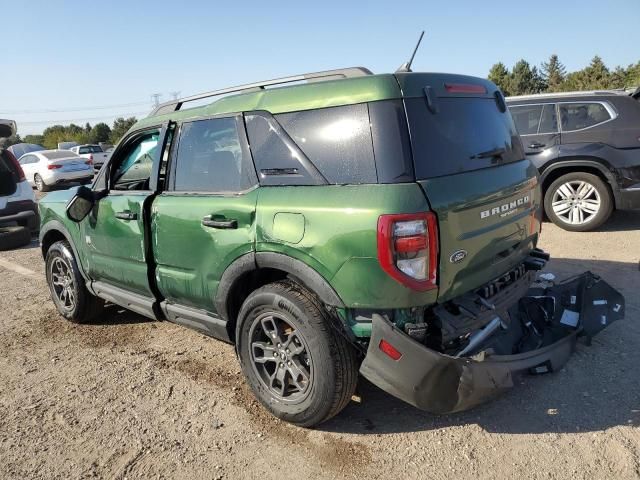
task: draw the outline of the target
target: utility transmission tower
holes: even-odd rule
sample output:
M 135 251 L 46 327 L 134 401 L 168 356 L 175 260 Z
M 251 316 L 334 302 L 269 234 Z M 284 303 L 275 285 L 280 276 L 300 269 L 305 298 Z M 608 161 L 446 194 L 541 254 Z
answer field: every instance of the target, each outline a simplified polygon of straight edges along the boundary
M 159 100 L 162 95 L 161 93 L 155 93 L 150 95 L 154 104 L 154 107 L 158 107 L 160 103 Z

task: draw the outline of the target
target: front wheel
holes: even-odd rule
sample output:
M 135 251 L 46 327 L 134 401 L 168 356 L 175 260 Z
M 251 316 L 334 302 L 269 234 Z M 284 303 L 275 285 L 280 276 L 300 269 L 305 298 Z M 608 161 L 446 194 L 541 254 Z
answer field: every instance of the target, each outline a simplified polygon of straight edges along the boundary
M 66 241 L 58 241 L 49 248 L 46 255 L 46 277 L 52 299 L 59 313 L 68 320 L 75 323 L 86 323 L 96 318 L 103 311 L 104 302 L 90 293 L 86 288 L 84 280 L 79 270 L 78 265 L 70 246 Z
M 314 426 L 327 420 L 341 411 L 350 400 L 356 387 L 358 374 L 355 350 L 331 323 L 321 304 L 312 294 L 293 282 L 283 281 L 267 285 L 255 291 L 246 299 L 239 314 L 236 336 L 239 361 L 250 386 L 259 401 L 275 416 L 291 423 L 305 427 Z
M 580 232 L 596 229 L 608 219 L 613 209 L 613 201 L 609 188 L 600 178 L 592 174 L 581 172 L 573 172 L 564 175 L 555 180 L 545 192 L 544 207 L 546 215 L 553 223 L 566 230 Z

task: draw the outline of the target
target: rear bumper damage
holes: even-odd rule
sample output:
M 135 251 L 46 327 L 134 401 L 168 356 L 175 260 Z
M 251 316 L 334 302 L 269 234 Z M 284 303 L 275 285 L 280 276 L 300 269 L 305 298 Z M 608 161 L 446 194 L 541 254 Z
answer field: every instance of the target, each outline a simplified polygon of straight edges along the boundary
M 589 271 L 571 280 L 544 288 L 533 288 L 500 318 L 504 325 L 470 353 L 477 352 L 472 356 L 460 357 L 439 353 L 411 337 L 380 315 L 373 315 L 372 333 L 366 356 L 360 370 L 363 376 L 385 391 L 421 409 L 441 414 L 466 410 L 497 396 L 514 385 L 514 377 L 523 373 L 540 374 L 559 370 L 568 360 L 574 350 L 578 337 L 583 336 L 589 339 L 613 322 L 624 317 L 624 297 L 604 281 Z M 383 352 L 382 344 L 391 345 L 395 351 L 393 356 Z

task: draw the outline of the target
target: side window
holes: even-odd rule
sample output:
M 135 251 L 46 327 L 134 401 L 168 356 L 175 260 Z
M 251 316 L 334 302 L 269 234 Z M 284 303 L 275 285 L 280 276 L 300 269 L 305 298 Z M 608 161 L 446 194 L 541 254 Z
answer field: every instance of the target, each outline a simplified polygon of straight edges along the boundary
M 543 105 L 526 105 L 524 106 L 515 106 L 510 108 L 511 113 L 517 128 L 519 135 L 530 135 L 537 134 L 543 109 Z
M 27 155 L 20 158 L 19 162 L 21 165 L 25 165 L 31 162 L 29 160 L 31 156 L 29 155 Z
M 278 122 L 267 112 L 255 112 L 245 115 L 248 136 L 254 161 L 259 175 L 261 184 L 266 186 L 281 185 L 322 185 L 327 183 L 325 178 L 318 171 L 296 144 L 282 128 Z
M 122 159 L 114 165 L 116 169 L 112 179 L 112 190 L 149 190 L 149 180 L 151 175 L 153 160 L 158 148 L 160 148 L 159 141 L 160 131 L 154 130 L 143 134 L 132 142 L 125 151 Z
M 176 155 L 176 164 L 174 190 L 179 191 L 206 192 L 237 192 L 245 190 L 255 184 L 255 171 L 249 155 L 240 140 L 239 117 L 226 117 L 204 120 L 186 122 L 182 124 Z
M 542 112 L 541 119 L 538 131 L 539 134 L 553 133 L 557 132 L 558 129 L 556 112 L 556 108 L 555 104 L 545 104 Z
M 560 114 L 562 127 L 563 131 L 573 131 L 583 129 L 594 126 L 607 121 L 612 118 L 609 112 L 602 103 L 590 103 L 586 102 L 584 103 L 568 103 L 560 104 Z
M 368 109 L 366 104 L 353 105 L 327 108 L 275 115 L 278 122 L 328 181 L 335 184 L 356 183 L 377 183 L 377 176 L 372 141 Z

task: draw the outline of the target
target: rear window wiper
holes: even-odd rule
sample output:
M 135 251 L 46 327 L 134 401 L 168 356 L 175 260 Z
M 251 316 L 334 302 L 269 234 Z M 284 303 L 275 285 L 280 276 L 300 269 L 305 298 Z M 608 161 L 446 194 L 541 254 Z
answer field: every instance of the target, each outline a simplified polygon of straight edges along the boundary
M 500 158 L 506 153 L 506 149 L 504 147 L 500 147 L 494 149 L 479 153 L 471 156 L 470 158 L 473 159 L 479 159 L 499 157 Z

